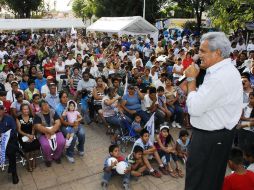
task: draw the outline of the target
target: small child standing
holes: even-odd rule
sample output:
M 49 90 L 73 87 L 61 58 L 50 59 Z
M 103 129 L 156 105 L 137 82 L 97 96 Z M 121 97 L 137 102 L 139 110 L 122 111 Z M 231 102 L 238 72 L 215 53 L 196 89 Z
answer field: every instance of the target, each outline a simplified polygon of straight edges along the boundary
M 132 123 L 132 130 L 133 128 L 135 132 L 140 133 L 140 132 L 143 128 L 141 126 L 141 116 L 136 114 L 134 117 L 134 121 Z
M 117 164 L 118 162 L 125 161 L 124 156 L 123 158 L 120 154 L 120 150 L 118 145 L 110 145 L 109 148 L 109 156 L 105 159 L 104 164 L 104 166 L 103 171 L 104 171 L 103 175 L 103 179 L 101 185 L 103 189 L 104 190 L 106 190 L 108 186 L 109 180 L 111 179 L 112 175 L 116 175 L 117 173 L 115 169 L 114 168 Z M 126 190 L 130 189 L 129 188 L 130 174 L 129 170 L 126 170 L 123 179 L 123 188 Z M 112 157 L 116 159 L 117 160 L 116 162 L 112 162 L 110 166 L 108 163 L 108 159 L 112 158 Z
M 187 153 L 189 142 L 190 144 L 189 134 L 187 130 L 181 130 L 179 134 L 179 140 L 178 138 L 176 142 L 176 146 L 177 156 L 181 159 L 182 159 L 184 163 L 186 163 L 188 154 Z
M 142 158 L 143 157 L 143 153 L 144 149 L 140 146 L 136 145 L 138 146 L 135 146 L 132 153 L 127 156 L 126 160 L 131 168 L 131 176 L 138 177 L 146 175 L 147 175 L 150 173 L 146 170 L 147 168 Z
M 253 172 L 254 172 L 254 144 L 250 144 L 245 147 L 243 153 L 244 151 L 244 156 L 245 160 L 249 162 L 250 165 L 247 167 L 247 170 L 249 170 Z
M 254 184 L 254 173 L 245 169 L 243 164 L 244 160 L 243 158 L 243 154 L 241 150 L 237 148 L 233 148 L 230 153 L 228 163 L 229 168 L 235 172 L 225 177 L 222 190 L 253 190 Z
M 82 119 L 82 118 L 81 114 L 77 111 L 77 105 L 75 101 L 71 100 L 67 102 L 67 110 L 64 111 L 63 114 L 64 117 L 67 117 L 67 121 L 72 124 L 73 124 L 73 128 L 72 126 L 67 126 L 66 129 L 67 132 L 66 137 L 66 147 L 67 149 L 70 145 L 72 141 L 74 134 L 75 131 L 77 131 L 79 123 Z

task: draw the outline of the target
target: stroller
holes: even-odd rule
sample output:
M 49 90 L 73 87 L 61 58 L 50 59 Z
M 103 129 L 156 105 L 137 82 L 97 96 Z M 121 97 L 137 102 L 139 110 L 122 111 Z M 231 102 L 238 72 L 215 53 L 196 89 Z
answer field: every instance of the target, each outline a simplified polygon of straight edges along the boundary
M 121 113 L 117 113 L 117 116 L 122 123 L 124 127 L 120 127 L 119 131 L 118 140 L 117 138 L 117 143 L 119 146 L 122 153 L 125 153 L 128 146 L 128 143 L 133 143 L 139 138 L 139 134 L 137 134 L 135 130 L 132 127 L 129 121 L 125 116 L 120 114 Z

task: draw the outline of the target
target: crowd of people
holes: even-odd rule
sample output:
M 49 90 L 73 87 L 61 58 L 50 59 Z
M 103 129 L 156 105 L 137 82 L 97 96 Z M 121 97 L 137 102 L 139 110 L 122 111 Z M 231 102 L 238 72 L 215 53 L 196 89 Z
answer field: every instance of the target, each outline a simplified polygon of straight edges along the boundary
M 199 57 L 200 35 L 186 34 L 179 36 L 160 33 L 158 41 L 149 36 L 141 36 L 137 37 L 125 35 L 121 37 L 114 35 L 110 37 L 105 33 L 98 36 L 91 34 L 86 36 L 81 33 L 73 35 L 64 30 L 50 32 L 44 31 L 31 34 L 23 32 L 18 34 L 10 33 L 2 33 L 0 45 L 0 130 L 1 134 L 11 129 L 10 139 L 6 148 L 6 154 L 9 161 L 9 168 L 8 172 L 12 173 L 14 185 L 19 182 L 16 170 L 16 153 L 21 152 L 27 160 L 27 170 L 32 173 L 36 166 L 36 156 L 41 150 L 47 167 L 50 167 L 53 161 L 60 165 L 63 152 L 69 162 L 74 163 L 74 152 L 76 147 L 80 156 L 84 156 L 85 133 L 83 124 L 89 125 L 93 122 L 101 123 L 106 128 L 111 140 L 111 144 L 109 148 L 109 157 L 105 160 L 102 187 L 106 190 L 111 176 L 114 172 L 115 162 L 108 166 L 107 159 L 114 157 L 119 161 L 125 160 L 121 155 L 117 143 L 122 130 L 126 130 L 126 122 L 136 131 L 136 140 L 130 154 L 126 159 L 130 166 L 126 172 L 123 183 L 125 189 L 129 189 L 130 176 L 152 175 L 156 177 L 161 177 L 161 173 L 176 178 L 185 176 L 178 161 L 185 163 L 188 156 L 187 150 L 190 139 L 187 129 L 191 129 L 186 102 L 186 92 L 177 84 L 188 66 L 200 63 Z M 253 119 L 254 94 L 253 90 L 254 82 L 254 38 L 247 45 L 243 34 L 240 30 L 234 35 L 230 37 L 231 45 L 231 60 L 242 75 L 245 105 L 241 119 L 238 126 L 239 130 L 235 144 L 243 150 L 254 142 Z M 155 119 L 156 139 L 155 143 L 149 140 L 149 131 L 143 127 L 154 113 Z M 170 132 L 171 127 L 180 129 L 179 138 L 174 140 Z M 160 172 L 153 168 L 149 160 L 152 155 L 158 163 Z M 197 83 L 201 85 L 206 71 L 201 68 Z M 245 154 L 253 164 L 253 145 Z M 233 153 L 232 159 L 235 164 L 241 164 L 241 162 L 234 162 L 235 158 L 241 154 Z

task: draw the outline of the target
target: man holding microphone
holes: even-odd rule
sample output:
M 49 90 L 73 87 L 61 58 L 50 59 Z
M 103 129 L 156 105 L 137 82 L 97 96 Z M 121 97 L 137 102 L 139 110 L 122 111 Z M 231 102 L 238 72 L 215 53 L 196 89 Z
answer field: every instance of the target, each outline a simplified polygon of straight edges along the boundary
M 187 107 L 193 129 L 192 138 L 189 150 L 189 155 L 186 166 L 186 177 L 185 190 L 220 190 L 222 186 L 224 178 L 229 153 L 231 149 L 234 136 L 234 129 L 240 118 L 242 112 L 243 90 L 240 74 L 231 62 L 229 58 L 231 45 L 224 33 L 220 32 L 211 32 L 203 35 L 201 39 L 201 43 L 199 52 L 199 56 L 201 60 L 201 67 L 206 69 L 206 73 L 203 84 L 196 89 L 196 78 L 200 72 L 193 64 L 186 69 L 184 74 L 187 78 L 185 83 L 188 95 L 187 100 Z

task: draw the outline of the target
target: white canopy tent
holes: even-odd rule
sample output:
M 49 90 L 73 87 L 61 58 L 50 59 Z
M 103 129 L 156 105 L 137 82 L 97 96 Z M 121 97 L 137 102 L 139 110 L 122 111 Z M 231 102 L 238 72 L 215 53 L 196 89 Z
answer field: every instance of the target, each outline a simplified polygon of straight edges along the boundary
M 83 23 L 81 19 L 0 19 L 0 30 L 18 30 L 27 29 L 31 30 L 44 29 L 49 29 L 68 28 L 73 28 L 71 27 L 78 28 L 85 28 L 85 24 Z
M 121 36 L 121 35 L 125 34 L 130 35 L 145 35 L 150 34 L 151 37 L 154 38 L 154 41 L 158 42 L 158 36 L 159 32 L 157 28 L 141 17 L 139 16 L 135 16 L 133 17 L 103 17 L 98 20 L 87 28 L 87 32 L 91 31 L 98 32 L 117 33 Z

